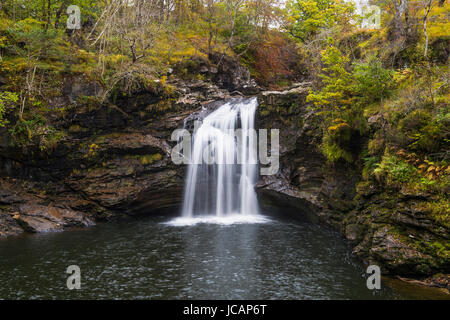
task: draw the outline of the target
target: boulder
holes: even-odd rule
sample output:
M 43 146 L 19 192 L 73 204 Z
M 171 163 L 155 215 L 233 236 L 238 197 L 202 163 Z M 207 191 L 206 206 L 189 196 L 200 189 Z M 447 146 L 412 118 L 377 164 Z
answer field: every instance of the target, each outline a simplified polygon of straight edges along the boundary
M 93 221 L 85 216 L 82 212 L 56 207 L 33 204 L 24 204 L 19 207 L 19 214 L 15 218 L 22 228 L 29 232 L 43 232 L 60 231 L 66 228 L 78 226 L 83 227 L 94 225 Z
M 0 238 L 5 237 L 17 235 L 21 233 L 23 233 L 23 229 L 22 229 L 14 218 L 14 217 L 18 217 L 15 214 L 13 215 L 4 211 L 0 210 Z
M 404 241 L 389 228 L 389 226 L 383 226 L 374 233 L 372 241 L 372 245 L 369 251 L 372 258 L 375 262 L 381 262 L 384 267 L 391 272 L 408 275 L 428 274 L 432 271 L 430 268 L 429 263 L 433 260 L 432 257 L 419 251 L 409 244 Z
M 210 56 L 210 60 L 217 66 L 217 72 L 212 73 L 212 81 L 221 88 L 226 88 L 229 92 L 237 91 L 247 95 L 252 95 L 257 94 L 260 90 L 254 79 L 251 78 L 249 70 L 244 66 L 240 64 L 238 60 L 232 57 L 218 53 L 214 53 Z

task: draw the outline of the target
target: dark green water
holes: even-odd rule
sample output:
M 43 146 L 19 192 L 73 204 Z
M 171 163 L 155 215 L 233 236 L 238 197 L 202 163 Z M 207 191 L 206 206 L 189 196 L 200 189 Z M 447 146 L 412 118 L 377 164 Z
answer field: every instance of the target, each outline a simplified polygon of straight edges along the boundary
M 305 223 L 276 220 L 260 224 L 237 224 L 227 225 L 207 224 L 179 227 L 163 224 L 170 218 L 154 217 L 113 224 L 105 224 L 82 230 L 73 230 L 61 233 L 29 235 L 0 241 L 0 299 L 259 299 L 379 299 L 434 298 L 429 292 L 412 289 L 404 290 L 393 289 L 382 284 L 382 290 L 374 292 L 367 289 L 363 269 L 350 259 L 345 242 L 336 235 L 314 225 Z M 66 268 L 70 265 L 78 265 L 81 269 L 81 290 L 71 290 L 66 288 Z

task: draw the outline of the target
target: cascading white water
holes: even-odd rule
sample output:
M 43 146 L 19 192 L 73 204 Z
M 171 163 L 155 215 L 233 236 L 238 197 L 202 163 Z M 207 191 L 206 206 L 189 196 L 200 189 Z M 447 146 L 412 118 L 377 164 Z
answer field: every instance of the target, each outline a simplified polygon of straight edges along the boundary
M 254 125 L 255 114 L 257 106 L 257 99 L 242 100 L 226 103 L 210 114 L 204 119 L 202 124 L 197 130 L 193 138 L 193 147 L 186 180 L 182 218 L 192 218 L 196 216 L 212 215 L 218 218 L 237 215 L 250 217 L 258 214 L 258 207 L 256 195 L 254 188 L 258 174 L 256 136 Z

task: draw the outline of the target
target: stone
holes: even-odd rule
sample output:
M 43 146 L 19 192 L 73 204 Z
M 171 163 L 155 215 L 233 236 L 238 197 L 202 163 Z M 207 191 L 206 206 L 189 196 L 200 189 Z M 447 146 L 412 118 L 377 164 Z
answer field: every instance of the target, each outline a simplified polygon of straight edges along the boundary
M 22 226 L 22 228 L 29 232 L 42 232 L 59 231 L 65 228 L 77 226 L 89 226 L 94 225 L 93 221 L 85 216 L 83 213 L 72 210 L 49 206 L 45 206 L 36 204 L 27 204 L 19 206 L 20 214 L 17 218 L 18 223 Z
M 23 233 L 23 230 L 17 222 L 14 217 L 7 213 L 1 210 L 0 211 L 0 238 L 5 237 L 17 235 Z
M 349 241 L 356 242 L 361 240 L 363 236 L 364 228 L 362 225 L 358 224 L 349 224 L 351 225 L 347 225 L 346 228 L 345 233 L 346 237 Z

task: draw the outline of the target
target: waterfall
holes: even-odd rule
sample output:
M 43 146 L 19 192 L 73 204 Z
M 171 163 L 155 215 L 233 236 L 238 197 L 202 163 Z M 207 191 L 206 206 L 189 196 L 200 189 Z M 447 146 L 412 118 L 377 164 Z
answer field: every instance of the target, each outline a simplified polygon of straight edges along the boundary
M 255 128 L 255 116 L 257 105 L 257 98 L 227 102 L 206 117 L 194 134 L 192 142 L 193 146 L 191 154 L 191 160 L 187 170 L 182 217 L 187 218 L 194 218 L 200 216 L 228 217 L 238 215 L 242 217 L 248 217 L 258 215 L 258 208 L 257 199 L 254 187 L 258 177 L 257 148 L 257 140 Z

